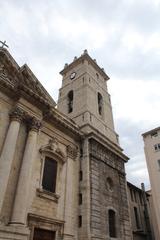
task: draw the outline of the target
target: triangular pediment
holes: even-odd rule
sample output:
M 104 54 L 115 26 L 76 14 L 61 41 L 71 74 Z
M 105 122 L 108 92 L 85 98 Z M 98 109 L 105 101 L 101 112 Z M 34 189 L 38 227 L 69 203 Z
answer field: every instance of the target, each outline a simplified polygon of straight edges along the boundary
M 18 65 L 6 49 L 2 48 L 0 48 L 0 80 L 9 84 L 9 85 L 16 86 L 18 86 L 17 85 L 19 81 L 19 67 Z
M 7 50 L 8 49 L 0 48 L 0 83 L 7 85 L 12 87 L 13 90 L 17 91 L 17 89 L 22 90 L 29 95 L 31 95 L 33 99 L 34 98 L 41 100 L 46 103 L 52 106 L 55 106 L 56 104 L 55 102 L 42 85 L 33 73 L 29 67 L 25 64 L 21 67 L 18 65 Z
M 31 90 L 36 94 L 38 95 L 45 100 L 50 103 L 50 104 L 55 106 L 56 104 L 52 98 L 48 93 L 40 82 L 36 77 L 28 66 L 29 65 L 25 64 L 20 68 L 20 72 L 22 73 L 23 77 L 23 83 L 25 86 L 27 88 Z

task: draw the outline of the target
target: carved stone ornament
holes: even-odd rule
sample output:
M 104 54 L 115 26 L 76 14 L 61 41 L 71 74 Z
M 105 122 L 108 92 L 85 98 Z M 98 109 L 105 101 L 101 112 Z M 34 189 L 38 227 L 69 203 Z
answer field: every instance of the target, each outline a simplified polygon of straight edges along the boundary
M 7 73 L 5 69 L 4 70 L 4 66 L 1 62 L 0 67 L 0 76 L 5 77 L 3 78 L 7 78 Z
M 78 153 L 78 149 L 69 145 L 67 147 L 67 153 L 68 157 L 74 160 L 76 160 Z
M 37 118 L 33 117 L 28 117 L 28 124 L 29 130 L 38 131 L 39 131 L 40 127 L 41 127 L 41 123 Z
M 11 120 L 13 120 L 22 121 L 22 120 L 24 116 L 24 111 L 18 107 L 16 107 L 10 112 L 10 116 Z
M 51 138 L 53 139 L 49 139 L 48 144 L 40 148 L 40 152 L 46 155 L 46 154 L 48 155 L 49 153 L 49 155 L 54 157 L 52 158 L 56 158 L 59 159 L 62 163 L 66 162 L 66 155 L 60 147 L 59 144 L 58 140 L 55 138 Z

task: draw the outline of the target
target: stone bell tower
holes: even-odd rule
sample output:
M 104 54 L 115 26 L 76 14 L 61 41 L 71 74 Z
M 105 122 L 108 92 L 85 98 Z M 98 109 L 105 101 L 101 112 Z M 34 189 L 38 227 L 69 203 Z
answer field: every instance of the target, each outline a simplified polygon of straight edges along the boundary
M 112 109 L 110 100 L 110 96 L 107 89 L 107 84 L 106 84 L 109 79 L 103 68 L 101 68 L 97 65 L 96 60 L 93 60 L 88 54 L 86 49 L 79 59 L 75 57 L 72 63 L 68 65 L 66 64 L 63 70 L 60 72 L 63 77 L 62 83 L 62 87 L 59 92 L 58 109 L 62 112 L 67 115 L 77 123 L 81 127 L 82 131 L 88 133 L 95 130 L 99 132 L 110 139 L 117 144 L 117 135 L 114 130 L 114 126 L 112 113 Z
M 78 226 L 78 240 L 98 240 L 103 239 L 108 240 L 112 239 L 127 240 L 131 240 L 130 223 L 126 187 L 124 163 L 128 161 L 128 157 L 123 154 L 118 142 L 118 135 L 115 133 L 110 98 L 107 88 L 107 82 L 109 78 L 102 68 L 97 65 L 96 61 L 91 58 L 86 51 L 78 58 L 75 57 L 71 64 L 66 64 L 63 70 L 60 72 L 63 78 L 62 81 L 62 87 L 59 91 L 58 109 L 76 123 L 84 134 L 84 140 L 83 138 L 80 160 L 80 167 L 79 171 L 80 175 L 79 182 L 79 207 Z

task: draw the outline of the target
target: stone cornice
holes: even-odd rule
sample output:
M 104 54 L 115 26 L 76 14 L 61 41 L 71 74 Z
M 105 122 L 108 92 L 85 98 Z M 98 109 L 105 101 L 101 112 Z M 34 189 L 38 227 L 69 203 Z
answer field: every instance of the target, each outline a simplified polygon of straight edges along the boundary
M 111 141 L 106 137 L 101 136 L 96 134 L 97 133 L 92 132 L 91 133 L 84 135 L 87 137 L 89 138 L 87 139 L 93 139 L 100 143 L 101 145 L 105 146 L 109 150 L 118 156 L 125 162 L 126 162 L 130 159 L 124 154 L 123 155 L 122 149 L 116 144 Z
M 59 124 L 64 128 L 66 129 L 64 130 L 68 130 L 74 134 L 76 134 L 79 138 L 83 138 L 83 134 L 80 130 L 79 126 L 75 124 L 72 120 L 68 118 L 64 115 L 60 113 L 57 109 L 53 108 L 48 111 L 44 113 L 44 120 L 46 120 L 50 122 L 53 122 Z
M 64 225 L 65 222 L 62 220 L 57 219 L 49 218 L 42 216 L 31 213 L 29 213 L 28 216 L 28 220 L 33 221 L 38 224 L 39 222 L 52 224 L 56 224 L 60 226 Z
M 59 127 L 61 127 L 69 132 L 69 134 L 75 135 L 79 138 L 81 138 L 83 134 L 80 131 L 79 127 L 70 119 L 58 111 L 55 107 L 55 103 L 53 99 L 49 95 L 47 92 L 34 75 L 27 65 L 24 65 L 20 68 L 10 54 L 7 49 L 0 48 L 0 60 L 1 68 L 5 68 L 0 74 L 0 89 L 10 97 L 17 100 L 21 97 L 23 97 L 32 104 L 37 106 L 43 113 L 44 119 L 52 123 L 57 123 Z
M 60 72 L 61 75 L 65 74 L 67 72 L 77 65 L 78 64 L 84 60 L 87 60 L 99 73 L 103 76 L 106 81 L 110 79 L 109 78 L 107 74 L 105 73 L 103 69 L 99 67 L 99 65 L 87 54 L 89 53 L 85 53 L 81 55 L 81 56 L 71 63 Z

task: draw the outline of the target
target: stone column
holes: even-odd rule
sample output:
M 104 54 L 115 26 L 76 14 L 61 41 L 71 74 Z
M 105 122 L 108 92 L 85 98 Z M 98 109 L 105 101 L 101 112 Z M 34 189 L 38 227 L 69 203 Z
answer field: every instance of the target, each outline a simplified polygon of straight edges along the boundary
M 9 178 L 12 164 L 16 147 L 17 140 L 20 127 L 20 123 L 23 117 L 23 113 L 22 110 L 17 107 L 11 112 L 10 116 L 11 120 L 8 130 L 3 147 L 0 159 L 0 212 L 1 212 L 5 195 L 7 188 Z
M 33 167 L 36 154 L 37 141 L 38 131 L 40 127 L 40 123 L 36 118 L 32 118 L 30 121 L 30 126 L 29 130 L 26 144 L 21 168 L 15 197 L 13 208 L 12 216 L 11 220 L 11 224 L 18 224 L 25 225 L 26 223 L 27 212 L 29 199 L 29 193 L 31 182 L 32 169 Z

